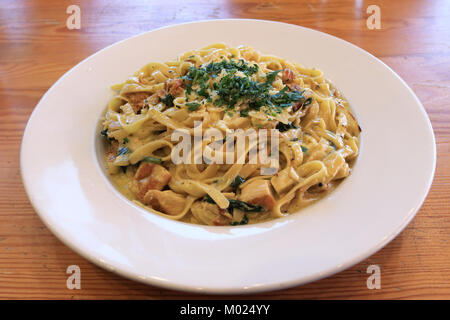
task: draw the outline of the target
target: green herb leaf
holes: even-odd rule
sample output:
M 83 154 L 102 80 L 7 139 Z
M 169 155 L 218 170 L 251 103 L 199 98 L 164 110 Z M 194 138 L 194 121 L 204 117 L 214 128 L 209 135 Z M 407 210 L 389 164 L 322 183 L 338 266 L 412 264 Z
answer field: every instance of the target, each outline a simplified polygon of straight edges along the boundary
M 241 117 L 248 117 L 249 109 L 243 109 L 245 110 L 240 110 L 240 112 L 239 112 Z
M 244 225 L 248 224 L 248 215 L 245 213 L 241 221 L 235 221 L 230 223 L 230 225 L 234 226 L 239 225 Z
M 306 99 L 302 106 L 304 107 L 307 106 L 312 103 L 312 98 L 311 97 L 307 99 Z
M 214 200 L 207 194 L 206 194 L 203 200 L 204 201 L 208 203 L 215 204 L 216 204 Z
M 263 207 L 259 205 L 254 205 L 243 201 L 231 199 L 227 199 L 229 200 L 229 205 L 227 209 L 232 215 L 234 209 L 239 209 L 245 212 L 260 212 L 264 211 L 264 207 Z M 208 203 L 215 204 L 216 204 L 214 200 L 207 194 L 206 194 L 203 200 L 204 201 Z
M 333 141 L 330 141 L 331 148 L 332 147 L 335 151 L 337 149 L 336 146 Z
M 308 154 L 308 148 L 306 148 L 306 147 L 302 145 L 301 147 L 303 154 L 304 152 L 307 156 Z
M 195 111 L 199 108 L 200 104 L 201 103 L 194 102 L 193 102 L 186 103 L 186 106 L 188 106 L 189 111 Z
M 174 106 L 173 102 L 174 98 L 171 94 L 168 94 L 163 98 L 161 100 L 165 105 L 169 107 L 173 107 Z
M 279 122 L 276 127 L 280 132 L 284 132 L 289 130 L 292 129 L 297 129 L 298 127 L 291 123 L 285 124 L 281 122 Z
M 160 164 L 162 161 L 162 159 L 155 157 L 151 156 L 147 156 L 145 157 L 140 161 L 147 162 L 156 164 Z
M 279 70 L 271 72 L 266 75 L 266 84 L 270 84 L 271 85 L 274 81 L 279 72 L 283 71 L 282 70 Z
M 237 189 L 239 186 L 240 185 L 245 182 L 245 179 L 238 175 L 233 181 L 230 185 L 233 189 Z
M 231 213 L 233 212 L 233 209 L 239 209 L 245 212 L 261 212 L 265 210 L 262 206 L 258 205 L 251 204 L 243 201 L 231 199 L 229 199 L 230 206 L 226 209 Z

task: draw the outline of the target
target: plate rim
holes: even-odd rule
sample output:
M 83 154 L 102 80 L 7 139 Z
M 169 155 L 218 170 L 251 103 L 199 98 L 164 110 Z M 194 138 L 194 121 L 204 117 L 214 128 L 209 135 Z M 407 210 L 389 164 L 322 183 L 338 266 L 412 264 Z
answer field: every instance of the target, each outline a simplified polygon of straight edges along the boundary
M 248 294 L 283 289 L 305 284 L 325 278 L 347 269 L 379 251 L 403 231 L 419 211 L 428 195 L 434 179 L 436 168 L 436 141 L 434 131 L 429 117 L 423 105 L 415 93 L 409 86 L 394 70 L 381 60 L 367 51 L 348 41 L 324 32 L 294 24 L 271 20 L 255 19 L 243 19 L 231 18 L 229 19 L 206 19 L 186 22 L 164 26 L 139 33 L 113 43 L 93 53 L 76 64 L 55 81 L 52 85 L 42 96 L 30 115 L 23 133 L 20 150 L 20 169 L 23 185 L 31 205 L 43 223 L 62 243 L 87 260 L 104 269 L 124 277 L 141 283 L 148 284 L 168 289 L 195 293 L 212 294 Z M 221 22 L 222 21 L 237 22 L 242 21 L 280 24 L 315 32 L 342 42 L 380 62 L 389 72 L 395 76 L 408 91 L 420 108 L 422 115 L 425 119 L 432 138 L 433 150 L 432 158 L 433 162 L 431 173 L 428 179 L 424 194 L 420 200 L 418 205 L 397 228 L 381 241 L 374 246 L 367 249 L 361 254 L 350 259 L 340 265 L 323 272 L 312 273 L 308 276 L 275 283 L 251 287 L 244 289 L 240 286 L 223 288 L 209 287 L 194 287 L 165 280 L 160 280 L 150 277 L 142 278 L 136 273 L 132 273 L 113 266 L 99 259 L 94 255 L 80 249 L 48 221 L 44 213 L 39 211 L 36 201 L 30 192 L 30 183 L 24 175 L 24 142 L 27 136 L 29 125 L 36 114 L 40 104 L 66 76 L 79 66 L 89 59 L 119 44 L 144 35 L 150 33 L 169 28 L 193 24 Z M 218 227 L 228 229 L 231 227 Z

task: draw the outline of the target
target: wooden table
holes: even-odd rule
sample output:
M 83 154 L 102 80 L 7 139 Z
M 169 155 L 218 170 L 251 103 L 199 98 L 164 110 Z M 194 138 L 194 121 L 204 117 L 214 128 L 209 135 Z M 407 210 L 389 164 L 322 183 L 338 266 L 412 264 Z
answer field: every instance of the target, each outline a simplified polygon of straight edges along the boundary
M 426 108 L 436 135 L 438 157 L 436 175 L 430 192 L 423 206 L 413 221 L 394 241 L 368 259 L 345 271 L 323 280 L 285 290 L 248 296 L 248 298 L 279 298 L 284 299 L 315 298 L 373 299 L 450 298 L 450 37 L 450 4 L 449 0 L 357 1 L 350 0 L 328 1 L 313 0 L 309 1 L 288 0 L 278 1 L 232 0 L 121 1 L 117 0 L 74 1 L 81 9 L 81 30 L 69 30 L 66 26 L 66 9 L 72 2 L 53 0 L 36 0 L 32 1 L 2 0 L 0 4 L 0 265 L 0 298 L 11 299 L 29 298 L 56 299 L 204 298 L 212 297 L 166 290 L 130 281 L 93 265 L 65 246 L 49 232 L 31 207 L 21 181 L 19 162 L 21 138 L 29 116 L 41 97 L 56 80 L 77 63 L 102 48 L 130 36 L 162 26 L 201 19 L 234 18 L 253 18 L 282 21 L 316 29 L 337 36 L 357 45 L 383 60 L 403 78 L 415 92 Z M 81 268 L 82 290 L 70 290 L 66 288 L 66 267 L 76 264 Z M 381 266 L 381 290 L 370 290 L 366 288 L 367 267 L 373 264 Z M 380 5 L 381 13 L 381 30 L 370 30 L 366 27 L 367 7 L 372 4 Z

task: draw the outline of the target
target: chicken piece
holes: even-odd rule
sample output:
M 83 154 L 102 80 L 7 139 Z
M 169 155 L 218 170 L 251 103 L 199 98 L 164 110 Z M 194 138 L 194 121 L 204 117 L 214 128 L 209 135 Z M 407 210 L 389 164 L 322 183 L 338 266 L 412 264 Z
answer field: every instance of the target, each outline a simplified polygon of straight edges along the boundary
M 149 96 L 147 100 L 149 104 L 155 105 L 159 103 L 161 98 L 160 94 L 159 93 L 155 93 L 150 96 Z
M 170 94 L 173 96 L 175 96 L 180 93 L 181 93 L 182 90 L 183 80 L 179 79 L 169 79 L 165 82 L 164 87 L 164 89 Z
M 242 191 L 239 197 L 239 200 L 253 204 L 263 206 L 267 210 L 271 210 L 275 204 L 275 199 L 271 190 L 270 183 L 268 180 L 257 179 L 251 182 L 242 188 Z
M 106 160 L 109 162 L 114 162 L 115 159 L 118 151 L 119 144 L 116 140 L 112 140 L 109 145 L 106 154 Z
M 136 114 L 143 108 L 145 104 L 145 100 L 149 95 L 148 93 L 144 92 L 136 92 L 132 93 L 129 93 L 126 95 L 128 99 L 128 100 L 131 105 L 133 109 Z
M 115 140 L 111 140 L 105 155 L 106 157 L 106 167 L 108 171 L 109 174 L 115 174 L 119 172 L 120 168 L 114 164 L 118 150 L 118 146 L 119 146 L 118 142 Z
M 295 73 L 290 69 L 288 68 L 284 70 L 282 74 L 282 79 L 284 83 L 288 83 L 294 80 L 295 78 Z
M 146 204 L 150 205 L 154 209 L 170 215 L 176 215 L 181 213 L 185 207 L 185 203 L 186 201 L 185 197 L 170 190 L 163 191 L 155 190 L 149 190 L 145 195 L 143 201 Z
M 277 193 L 280 194 L 286 191 L 292 187 L 298 180 L 299 182 L 299 177 L 296 171 L 291 167 L 290 170 L 283 170 L 278 173 L 271 178 L 271 183 Z
M 142 161 L 133 179 L 130 183 L 130 189 L 136 196 L 139 200 L 143 201 L 144 197 L 149 190 L 162 190 L 169 182 L 171 178 L 171 175 L 163 166 Z
M 214 225 L 218 226 L 229 225 L 233 218 L 229 212 L 224 209 L 220 209 L 216 204 L 212 204 L 204 201 L 197 201 L 191 206 L 191 211 L 194 217 L 199 221 L 207 225 Z

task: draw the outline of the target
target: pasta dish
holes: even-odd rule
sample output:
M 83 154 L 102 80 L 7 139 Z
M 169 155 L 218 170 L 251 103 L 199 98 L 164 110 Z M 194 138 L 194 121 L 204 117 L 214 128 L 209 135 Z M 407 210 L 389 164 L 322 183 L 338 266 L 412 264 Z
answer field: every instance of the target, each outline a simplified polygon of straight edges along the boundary
M 118 189 L 129 199 L 152 212 L 171 219 L 198 224 L 222 226 L 250 224 L 265 221 L 295 212 L 326 195 L 351 173 L 351 168 L 359 153 L 359 138 L 361 130 L 345 98 L 319 69 L 310 69 L 278 57 L 262 54 L 248 46 L 230 47 L 224 44 L 214 44 L 204 48 L 183 53 L 175 60 L 163 63 L 152 62 L 142 68 L 126 81 L 111 88 L 118 93 L 110 100 L 104 119 L 101 134 L 105 137 L 107 170 Z M 270 136 L 261 142 L 263 132 L 270 132 Z

